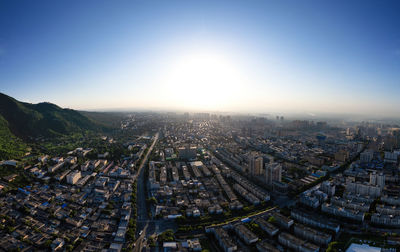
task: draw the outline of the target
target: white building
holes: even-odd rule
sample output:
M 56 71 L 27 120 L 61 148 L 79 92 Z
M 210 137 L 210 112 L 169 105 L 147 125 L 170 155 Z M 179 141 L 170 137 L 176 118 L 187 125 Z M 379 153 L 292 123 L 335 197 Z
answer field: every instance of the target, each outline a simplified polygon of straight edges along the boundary
M 81 172 L 79 171 L 75 171 L 67 175 L 66 180 L 67 178 L 67 183 L 71 184 L 75 184 L 81 177 Z

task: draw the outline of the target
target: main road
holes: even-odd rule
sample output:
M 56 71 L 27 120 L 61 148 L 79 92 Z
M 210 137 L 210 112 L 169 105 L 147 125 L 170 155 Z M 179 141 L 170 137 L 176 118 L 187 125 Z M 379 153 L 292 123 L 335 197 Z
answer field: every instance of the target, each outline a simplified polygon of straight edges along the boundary
M 146 184 L 144 180 L 144 175 L 145 169 L 142 168 L 147 164 L 148 158 L 158 140 L 159 136 L 159 132 L 157 132 L 154 138 L 152 143 L 139 166 L 138 171 L 134 178 L 137 182 L 137 232 L 142 231 L 137 240 L 136 241 L 136 245 L 133 251 L 141 251 L 142 247 L 143 247 L 145 242 L 144 238 L 146 237 L 146 232 L 148 225 L 148 220 L 149 222 L 147 211 L 145 190 Z

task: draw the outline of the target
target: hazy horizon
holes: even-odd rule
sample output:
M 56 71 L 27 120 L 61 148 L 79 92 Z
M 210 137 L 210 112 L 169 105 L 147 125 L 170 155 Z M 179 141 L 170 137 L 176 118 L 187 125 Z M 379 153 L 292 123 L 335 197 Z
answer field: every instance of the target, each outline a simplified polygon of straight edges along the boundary
M 154 110 L 177 111 L 213 111 L 247 113 L 256 113 L 356 115 L 381 118 L 390 117 L 398 118 L 400 114 L 400 29 L 400 4 L 395 1 L 340 1 L 332 2 L 310 1 L 305 2 L 285 1 L 198 1 L 84 1 L 59 2 L 51 1 L 1 1 L 0 6 L 0 74 L 1 92 L 22 101 L 36 103 L 46 101 L 65 107 L 81 110 Z

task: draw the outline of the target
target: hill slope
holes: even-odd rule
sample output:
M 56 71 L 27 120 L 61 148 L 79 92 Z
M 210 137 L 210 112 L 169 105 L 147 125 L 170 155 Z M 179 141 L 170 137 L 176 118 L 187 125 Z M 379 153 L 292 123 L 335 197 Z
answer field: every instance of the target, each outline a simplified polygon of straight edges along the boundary
M 10 159 L 21 156 L 24 154 L 27 149 L 27 146 L 18 138 L 12 134 L 8 127 L 8 123 L 1 115 L 0 118 L 0 160 L 3 159 Z
M 13 98 L 1 93 L 0 94 L 0 114 L 6 121 L 10 132 L 21 139 L 29 139 L 37 137 L 51 137 L 59 135 L 66 135 L 75 132 L 87 130 L 103 130 L 106 128 L 83 115 L 77 111 L 70 109 L 63 109 L 51 103 L 45 103 L 31 104 L 18 101 Z

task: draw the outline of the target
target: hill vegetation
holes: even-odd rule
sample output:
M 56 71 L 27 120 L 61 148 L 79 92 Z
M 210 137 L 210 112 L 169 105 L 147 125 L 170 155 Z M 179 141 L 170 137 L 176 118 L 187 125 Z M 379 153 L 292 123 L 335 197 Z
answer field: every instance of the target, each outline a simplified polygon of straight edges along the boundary
M 70 109 L 63 109 L 54 104 L 48 103 L 47 102 L 35 104 L 20 102 L 6 95 L 0 93 L 0 114 L 8 123 L 8 127 L 14 135 L 25 140 L 27 139 L 41 137 L 49 137 L 68 134 L 82 130 L 105 130 L 106 127 L 91 120 L 77 111 Z
M 0 117 L 0 159 L 12 159 L 12 158 L 21 156 L 26 152 L 27 148 L 26 144 L 25 144 L 18 138 L 12 134 L 8 127 L 8 123 L 1 115 Z
M 19 157 L 25 153 L 27 149 L 27 144 L 36 142 L 39 139 L 51 139 L 89 131 L 94 132 L 107 132 L 114 128 L 107 124 L 98 121 L 93 117 L 89 117 L 75 110 L 61 108 L 57 105 L 45 102 L 36 104 L 21 102 L 0 92 L 0 159 L 7 159 Z

